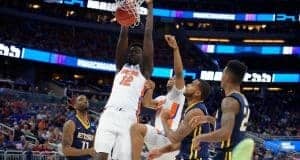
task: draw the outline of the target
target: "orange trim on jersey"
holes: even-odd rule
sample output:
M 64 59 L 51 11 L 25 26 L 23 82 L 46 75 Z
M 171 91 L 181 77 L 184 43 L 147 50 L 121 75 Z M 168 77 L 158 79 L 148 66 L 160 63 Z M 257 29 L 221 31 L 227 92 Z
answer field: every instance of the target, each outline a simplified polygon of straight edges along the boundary
M 177 113 L 179 106 L 179 104 L 174 102 L 175 103 L 172 103 L 170 111 L 169 115 L 170 113 L 170 119 L 168 121 L 168 126 L 171 127 L 173 122 L 173 120 L 175 117 Z

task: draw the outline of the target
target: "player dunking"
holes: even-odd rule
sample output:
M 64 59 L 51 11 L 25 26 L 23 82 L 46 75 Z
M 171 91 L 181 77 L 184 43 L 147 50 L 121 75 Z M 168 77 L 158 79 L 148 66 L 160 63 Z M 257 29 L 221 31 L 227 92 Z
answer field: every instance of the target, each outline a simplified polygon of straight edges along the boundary
M 122 26 L 121 29 L 116 51 L 116 62 L 117 72 L 115 76 L 110 97 L 105 107 L 105 110 L 101 116 L 96 133 L 95 145 L 95 149 L 97 153 L 97 159 L 104 160 L 108 159 L 108 155 L 113 149 L 112 159 L 121 160 L 131 160 L 130 126 L 137 121 L 137 114 L 139 107 L 139 102 L 144 86 L 146 79 L 149 79 L 152 73 L 153 63 L 153 42 L 152 38 L 153 24 L 153 13 L 152 15 L 153 5 L 152 0 L 146 0 L 148 8 L 148 14 L 146 20 L 145 32 L 144 35 L 143 48 L 137 44 L 132 44 L 128 49 L 128 27 Z
M 240 86 L 247 68 L 246 65 L 237 60 L 232 60 L 228 62 L 228 63 L 223 72 L 221 83 L 221 87 L 224 89 L 226 97 L 222 100 L 221 109 L 217 111 L 217 123 L 216 130 L 210 133 L 197 136 L 193 141 L 194 146 L 197 147 L 200 142 L 221 142 L 220 148 L 216 148 L 217 154 L 214 159 L 219 160 L 230 160 L 232 156 L 232 150 L 238 143 L 244 139 L 244 134 L 246 130 L 247 124 L 249 118 L 250 112 L 247 99 L 245 97 L 240 91 Z M 196 117 L 190 121 L 190 125 L 195 125 L 199 124 L 196 121 L 200 122 L 201 121 L 199 117 Z M 251 157 L 247 158 L 251 160 Z M 248 155 L 247 153 L 243 156 Z
M 64 154 L 67 158 L 69 160 L 89 160 L 96 153 L 93 147 L 94 143 L 94 137 L 96 129 L 95 126 L 91 126 L 91 125 L 88 118 L 88 102 L 86 96 L 82 95 L 81 95 L 76 98 L 76 101 L 74 107 L 76 111 L 76 115 L 71 118 L 64 124 L 63 131 L 62 149 Z
M 179 48 L 176 41 L 175 37 L 170 35 L 165 35 L 165 39 L 170 47 L 173 49 L 174 67 L 175 77 L 170 79 L 167 84 L 168 93 L 164 98 L 158 101 L 164 101 L 161 108 L 156 109 L 162 109 L 162 108 L 171 110 L 171 118 L 169 122 L 170 127 L 174 130 L 176 130 L 179 124 L 181 118 L 181 114 L 183 109 L 185 98 L 183 94 L 184 88 L 183 67 L 180 54 Z M 136 123 L 131 128 L 131 135 L 132 145 L 132 153 L 133 151 L 132 158 L 134 160 L 140 160 L 142 149 L 144 142 L 149 150 L 156 148 L 161 147 L 169 143 L 171 143 L 168 138 L 164 136 L 164 132 L 159 112 L 157 116 L 155 120 L 155 126 L 147 125 Z M 177 152 L 173 153 L 167 154 L 159 158 L 162 160 L 167 160 L 174 159 L 177 153 Z M 147 95 L 153 92 L 153 87 L 152 90 L 148 90 Z M 148 105 L 154 104 L 156 105 L 161 103 L 153 102 L 155 103 L 148 103 Z M 152 99 L 152 94 L 150 95 L 151 99 Z M 158 100 L 156 98 L 154 101 Z M 158 98 L 163 97 L 159 96 Z
M 187 85 L 184 94 L 188 104 L 188 106 L 185 110 L 183 115 L 182 120 L 178 128 L 174 132 L 168 125 L 168 120 L 171 119 L 170 115 L 168 110 L 163 110 L 161 115 L 163 127 L 166 135 L 172 143 L 163 147 L 156 149 L 151 150 L 149 154 L 150 159 L 156 158 L 166 153 L 180 149 L 179 153 L 176 157 L 176 160 L 200 160 L 198 159 L 208 160 L 209 155 L 208 154 L 208 143 L 201 143 L 201 148 L 199 151 L 192 148 L 192 139 L 200 134 L 207 133 L 210 131 L 209 124 L 207 123 L 201 124 L 203 125 L 193 126 L 189 125 L 189 121 L 195 116 L 206 117 L 208 114 L 206 106 L 203 102 L 208 96 L 210 91 L 210 87 L 208 83 L 202 80 L 194 80 L 193 82 Z

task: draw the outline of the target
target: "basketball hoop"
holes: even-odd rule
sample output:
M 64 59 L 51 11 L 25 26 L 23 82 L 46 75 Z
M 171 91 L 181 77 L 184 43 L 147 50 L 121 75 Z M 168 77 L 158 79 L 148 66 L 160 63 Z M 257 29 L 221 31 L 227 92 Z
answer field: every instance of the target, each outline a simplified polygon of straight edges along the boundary
M 138 26 L 140 23 L 140 16 L 139 9 L 141 5 L 144 1 L 145 0 L 115 0 L 116 4 L 116 11 L 118 8 L 124 11 L 125 11 L 129 12 L 127 13 L 135 17 L 136 20 L 134 24 L 130 26 L 133 27 Z

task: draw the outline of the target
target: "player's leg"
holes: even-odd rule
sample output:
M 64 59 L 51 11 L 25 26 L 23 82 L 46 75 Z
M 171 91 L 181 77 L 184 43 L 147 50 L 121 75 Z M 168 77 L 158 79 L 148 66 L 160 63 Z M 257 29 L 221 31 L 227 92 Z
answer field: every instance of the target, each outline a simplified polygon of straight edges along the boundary
M 104 112 L 100 118 L 95 137 L 95 143 L 94 145 L 96 153 L 97 151 L 96 158 L 94 159 L 101 160 L 107 160 L 108 158 L 108 156 L 112 149 L 115 144 L 116 139 L 115 126 L 113 122 L 113 117 L 115 117 L 114 113 L 113 112 L 105 111 Z
M 147 130 L 146 129 L 146 134 L 144 138 L 144 142 L 148 149 L 149 150 L 151 150 L 159 148 L 166 146 L 166 145 L 171 143 L 167 137 L 166 137 L 160 132 L 157 129 L 150 125 L 145 125 Z M 174 151 L 176 152 L 172 152 L 164 154 L 160 157 L 155 160 L 170 160 L 175 159 L 175 157 L 178 153 L 178 151 Z
M 117 136 L 118 134 L 112 155 L 112 159 L 115 160 L 132 160 L 132 151 L 130 129 L 133 124 L 137 123 L 136 113 L 134 112 L 120 112 L 117 119 L 115 119 L 115 121 L 117 120 L 118 121 Z
M 136 123 L 132 125 L 130 129 L 131 140 L 132 146 L 132 160 L 139 160 L 141 156 L 142 149 L 144 144 L 144 138 L 146 134 L 147 130 L 146 126 L 143 124 Z

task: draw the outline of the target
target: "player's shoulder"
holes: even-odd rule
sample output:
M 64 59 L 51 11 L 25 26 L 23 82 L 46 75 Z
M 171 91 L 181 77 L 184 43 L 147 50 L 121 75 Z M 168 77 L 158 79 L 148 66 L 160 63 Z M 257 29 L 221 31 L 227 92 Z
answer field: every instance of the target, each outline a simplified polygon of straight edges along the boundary
M 185 115 L 184 119 L 189 120 L 192 118 L 196 116 L 200 116 L 204 115 L 204 114 L 203 110 L 198 107 L 194 107 L 192 108 L 191 108 L 185 111 Z
M 67 120 L 64 124 L 63 128 L 65 128 L 63 129 L 67 131 L 74 130 L 75 130 L 76 126 L 75 122 L 72 120 L 71 119 Z
M 195 108 L 202 109 L 200 110 L 207 109 L 206 104 L 204 102 L 200 102 L 196 104 Z
M 74 122 L 74 119 L 70 119 L 68 120 L 63 124 L 69 126 L 75 125 L 74 126 L 77 124 Z
M 238 111 L 240 107 L 240 103 L 239 102 L 236 98 L 229 96 L 225 97 L 222 101 L 221 105 L 221 109 L 224 113 L 224 111 L 234 111 L 234 112 Z

